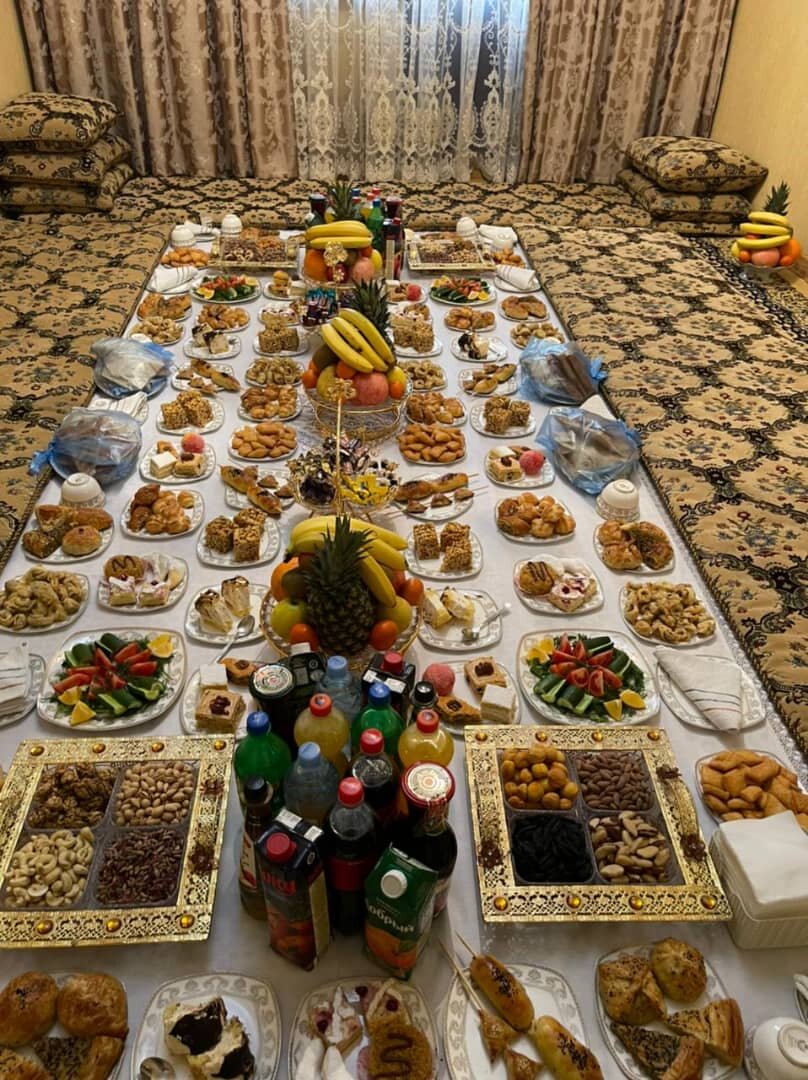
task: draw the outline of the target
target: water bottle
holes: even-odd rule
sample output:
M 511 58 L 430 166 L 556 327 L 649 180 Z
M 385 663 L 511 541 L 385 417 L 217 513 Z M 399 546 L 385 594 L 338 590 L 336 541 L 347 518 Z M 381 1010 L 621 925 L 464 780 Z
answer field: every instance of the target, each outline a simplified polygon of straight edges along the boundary
M 322 754 L 318 745 L 313 742 L 305 742 L 300 748 L 297 759 L 289 771 L 284 782 L 284 801 L 287 808 L 305 820 L 317 825 L 323 822 L 336 800 L 339 778 L 336 769 Z
M 330 696 L 334 705 L 341 710 L 350 726 L 362 707 L 362 697 L 360 680 L 350 671 L 347 660 L 341 656 L 331 656 L 328 660 L 325 674 L 320 684 L 321 691 Z

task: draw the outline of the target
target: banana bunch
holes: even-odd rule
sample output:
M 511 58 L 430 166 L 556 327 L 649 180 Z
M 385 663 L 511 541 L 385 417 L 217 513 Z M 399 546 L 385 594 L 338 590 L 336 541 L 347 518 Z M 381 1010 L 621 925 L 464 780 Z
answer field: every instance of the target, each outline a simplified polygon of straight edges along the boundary
M 740 236 L 734 240 L 731 249 L 733 256 L 738 259 L 741 251 L 754 252 L 782 247 L 787 244 L 793 235 L 793 228 L 785 215 L 768 211 L 750 211 L 748 220 L 739 226 Z
M 351 308 L 342 308 L 338 317 L 321 326 L 320 331 L 323 341 L 339 359 L 355 370 L 364 373 L 375 371 L 384 373 L 395 364 L 395 357 L 389 344 L 373 323 L 363 314 Z
M 360 559 L 359 571 L 364 583 L 377 601 L 384 606 L 393 606 L 396 601 L 396 593 L 386 570 L 405 570 L 407 565 L 403 552 L 406 548 L 406 541 L 394 532 L 364 520 L 351 519 L 350 530 L 369 533 L 369 542 Z M 334 527 L 336 516 L 325 515 L 307 519 L 294 527 L 290 535 L 289 552 L 297 554 L 314 554 L 322 545 Z
M 329 244 L 336 243 L 341 245 L 347 250 L 354 250 L 372 246 L 372 235 L 365 224 L 360 221 L 339 221 L 313 226 L 307 229 L 305 235 L 306 246 L 316 250 L 324 250 Z

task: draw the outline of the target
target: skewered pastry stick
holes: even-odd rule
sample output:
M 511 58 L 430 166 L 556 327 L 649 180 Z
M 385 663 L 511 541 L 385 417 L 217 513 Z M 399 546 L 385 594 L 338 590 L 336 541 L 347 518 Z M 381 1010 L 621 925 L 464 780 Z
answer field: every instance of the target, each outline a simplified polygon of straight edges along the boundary
M 477 1007 L 480 1030 L 482 1040 L 492 1065 L 507 1048 L 509 1043 L 519 1037 L 519 1033 L 505 1021 L 487 1010 L 483 1007 L 477 994 L 465 973 L 442 941 L 438 940 L 440 945 L 459 978 L 472 1005 Z
M 456 935 L 472 956 L 469 966 L 469 973 L 472 981 L 481 991 L 506 1021 L 518 1031 L 525 1031 L 530 1028 L 534 1018 L 534 1010 L 533 1005 L 520 981 L 511 973 L 507 967 L 495 958 L 486 954 L 477 954 L 461 936 Z

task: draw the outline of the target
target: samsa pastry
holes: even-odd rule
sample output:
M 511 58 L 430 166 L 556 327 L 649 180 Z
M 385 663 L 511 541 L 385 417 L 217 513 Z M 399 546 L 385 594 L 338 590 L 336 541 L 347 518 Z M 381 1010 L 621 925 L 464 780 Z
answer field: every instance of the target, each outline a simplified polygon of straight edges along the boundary
M 58 991 L 57 984 L 51 976 L 41 972 L 27 972 L 14 977 L 8 982 L 0 994 L 0 1045 L 13 1048 L 22 1046 L 47 1032 L 55 1020 Z
M 654 944 L 650 958 L 650 964 L 654 975 L 664 995 L 676 1003 L 690 1004 L 696 1001 L 706 990 L 707 978 L 704 958 L 698 950 L 685 942 L 672 938 L 666 938 Z
M 128 1031 L 127 996 L 121 983 L 111 975 L 99 973 L 73 975 L 67 979 L 60 991 L 57 1003 L 57 1019 L 70 1034 L 84 1037 L 109 1036 L 124 1039 Z
M 611 1019 L 628 1024 L 640 1025 L 664 1018 L 666 1014 L 666 1007 L 662 994 L 649 964 L 642 956 L 626 954 L 598 966 L 598 991 L 605 1010 Z

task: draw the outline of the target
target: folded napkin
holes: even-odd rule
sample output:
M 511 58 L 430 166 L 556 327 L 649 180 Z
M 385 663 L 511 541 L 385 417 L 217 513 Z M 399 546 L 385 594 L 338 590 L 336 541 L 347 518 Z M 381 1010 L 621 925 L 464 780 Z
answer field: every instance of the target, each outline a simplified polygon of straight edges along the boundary
M 89 403 L 88 408 L 101 411 L 113 410 L 134 417 L 139 423 L 143 422 L 140 414 L 147 402 L 147 395 L 141 391 L 137 391 L 119 399 L 115 399 L 107 397 L 95 397 Z
M 747 912 L 755 918 L 784 918 L 806 914 L 808 902 L 808 874 L 803 871 L 808 864 L 808 835 L 801 828 L 792 812 L 787 811 L 766 818 L 737 820 L 722 823 L 719 827 L 719 850 L 721 859 Z
M 508 265 L 498 265 L 495 276 L 500 280 L 504 281 L 519 290 L 532 290 L 540 287 L 540 281 L 536 272 L 532 269 Z
M 707 723 L 722 731 L 738 731 L 749 725 L 742 708 L 743 695 L 741 669 L 734 663 L 716 663 L 708 656 L 684 655 L 678 650 L 664 647 L 655 649 L 654 654 L 660 666 L 669 676 Z
M 22 643 L 0 657 L 0 716 L 8 715 L 17 711 L 28 694 L 30 689 L 30 671 L 28 649 L 27 645 Z
M 176 267 L 158 266 L 150 279 L 148 287 L 151 291 L 159 293 L 170 293 L 176 291 L 186 291 L 189 285 L 200 273 L 198 268 L 190 266 Z
M 515 246 L 518 241 L 517 234 L 512 228 L 483 224 L 478 227 L 478 233 L 481 239 L 487 241 L 496 247 L 502 248 Z

